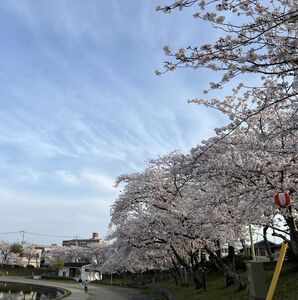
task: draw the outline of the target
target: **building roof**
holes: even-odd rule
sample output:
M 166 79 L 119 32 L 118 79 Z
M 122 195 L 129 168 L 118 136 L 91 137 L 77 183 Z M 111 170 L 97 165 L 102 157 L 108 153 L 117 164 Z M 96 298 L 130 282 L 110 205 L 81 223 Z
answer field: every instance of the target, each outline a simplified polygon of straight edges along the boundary
M 264 240 L 257 242 L 254 244 L 254 246 L 257 250 L 258 249 L 266 249 L 266 244 Z M 270 249 L 271 248 L 279 246 L 275 243 L 268 241 Z
M 83 262 L 77 263 L 79 262 L 74 262 L 72 263 L 65 263 L 64 266 L 65 267 L 79 268 L 83 266 L 91 264 L 88 262 Z
M 91 238 L 87 239 L 86 238 L 82 239 L 83 238 L 77 238 L 68 240 L 64 240 L 62 243 L 62 246 L 75 246 L 86 247 L 91 244 L 100 244 L 104 241 L 101 239 L 100 240 L 98 233 L 94 232 L 96 233 L 93 233 Z

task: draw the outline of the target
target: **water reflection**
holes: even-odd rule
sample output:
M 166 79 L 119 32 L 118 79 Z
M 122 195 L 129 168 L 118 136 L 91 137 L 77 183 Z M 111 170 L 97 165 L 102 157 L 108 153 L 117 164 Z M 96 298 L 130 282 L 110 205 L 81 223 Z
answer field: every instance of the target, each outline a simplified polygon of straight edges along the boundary
M 61 296 L 64 294 L 60 291 L 50 287 L 45 287 L 34 285 L 14 283 L 0 283 L 0 299 L 3 300 L 43 300 L 56 299 Z

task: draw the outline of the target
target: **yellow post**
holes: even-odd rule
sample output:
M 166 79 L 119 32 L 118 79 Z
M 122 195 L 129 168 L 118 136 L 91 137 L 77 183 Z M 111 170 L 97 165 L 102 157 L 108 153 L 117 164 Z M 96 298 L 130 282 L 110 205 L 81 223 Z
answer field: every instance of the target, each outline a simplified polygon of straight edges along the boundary
M 277 283 L 280 273 L 283 263 L 288 245 L 287 243 L 283 243 L 281 249 L 277 263 L 273 276 L 271 282 L 266 299 L 267 300 L 272 300 L 276 287 Z

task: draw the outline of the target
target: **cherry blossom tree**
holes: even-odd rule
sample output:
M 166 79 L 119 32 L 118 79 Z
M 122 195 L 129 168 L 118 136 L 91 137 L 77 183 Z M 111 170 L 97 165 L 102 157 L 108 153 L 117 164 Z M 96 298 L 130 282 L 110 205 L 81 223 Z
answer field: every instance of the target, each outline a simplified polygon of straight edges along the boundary
M 23 263 L 19 253 L 14 253 L 13 250 L 15 250 L 11 247 L 14 245 L 4 241 L 0 241 L 0 264 L 9 265 L 16 265 L 23 266 Z
M 21 256 L 25 258 L 26 260 L 26 266 L 29 266 L 31 262 L 35 259 L 39 257 L 39 254 L 38 254 L 34 245 L 28 245 L 22 249 Z
M 234 126 L 269 107 L 286 102 L 297 105 L 297 72 L 298 44 L 297 40 L 298 6 L 295 0 L 282 0 L 270 1 L 260 0 L 254 1 L 232 0 L 217 0 L 213 1 L 197 0 L 178 0 L 156 9 L 169 14 L 172 10 L 194 7 L 196 11 L 193 16 L 198 19 L 198 23 L 202 26 L 203 22 L 209 24 L 208 30 L 215 29 L 214 33 L 222 32 L 222 36 L 215 37 L 215 41 L 204 44 L 202 43 L 194 46 L 188 45 L 177 50 L 171 50 L 169 46 L 164 47 L 165 54 L 170 58 L 164 64 L 165 72 L 174 70 L 178 68 L 190 68 L 195 69 L 206 68 L 222 75 L 221 81 L 210 83 L 210 88 L 205 91 L 206 95 L 211 90 L 221 89 L 232 80 L 236 82 L 235 87 L 230 95 L 224 99 L 217 98 L 211 99 L 194 99 L 193 102 L 212 106 L 229 112 L 233 111 L 237 117 L 233 120 Z M 251 73 L 254 79 L 252 86 L 246 83 Z M 255 98 L 255 93 L 265 92 L 264 96 Z M 158 75 L 162 73 L 157 71 Z
M 198 253 L 203 250 L 224 274 L 241 288 L 244 284 L 231 266 L 223 263 L 218 253 L 221 244 L 245 238 L 245 232 L 247 224 L 255 224 L 274 227 L 274 219 L 277 214 L 282 215 L 290 231 L 274 232 L 289 242 L 293 254 L 298 258 L 297 212 L 295 204 L 287 210 L 281 210 L 273 206 L 273 195 L 281 191 L 288 191 L 294 199 L 297 198 L 297 77 L 297 42 L 296 29 L 298 21 L 298 6 L 293 0 L 262 1 L 218 0 L 208 2 L 203 0 L 178 0 L 157 9 L 169 14 L 174 9 L 183 9 L 198 4 L 194 17 L 203 22 L 210 23 L 216 30 L 222 30 L 223 35 L 212 42 L 196 46 L 189 46 L 173 51 L 168 46 L 163 49 L 170 60 L 165 62 L 165 72 L 172 71 L 178 68 L 205 68 L 222 73 L 222 78 L 217 82 L 211 82 L 204 98 L 193 99 L 192 102 L 205 105 L 221 111 L 230 118 L 230 122 L 227 126 L 217 129 L 215 136 L 203 142 L 185 155 L 173 153 L 151 161 L 149 165 L 143 172 L 119 176 L 118 183 L 124 184 L 124 188 L 112 208 L 111 230 L 110 237 L 118 242 L 118 258 L 124 253 L 149 254 L 158 255 L 161 251 L 185 283 L 185 274 L 191 274 L 199 287 L 200 279 L 197 270 L 200 264 Z M 223 98 L 206 96 L 213 90 L 224 89 L 230 81 L 236 82 L 229 95 Z M 254 75 L 252 86 L 246 83 L 249 75 Z
M 295 206 L 278 211 L 272 207 L 271 203 L 274 192 L 288 191 L 295 201 L 297 181 L 296 167 L 297 129 L 297 87 L 298 77 L 297 70 L 298 44 L 297 40 L 298 6 L 294 0 L 261 1 L 241 1 L 217 0 L 208 2 L 203 0 L 180 0 L 156 9 L 169 13 L 173 10 L 187 8 L 198 4 L 194 17 L 198 19 L 198 24 L 209 23 L 217 32 L 222 31 L 222 36 L 217 37 L 208 44 L 189 46 L 173 51 L 168 47 L 163 48 L 170 60 L 165 62 L 165 72 L 183 67 L 196 69 L 205 68 L 222 74 L 221 80 L 211 83 L 205 94 L 211 91 L 225 88 L 230 81 L 237 82 L 227 97 L 206 97 L 191 100 L 193 102 L 217 109 L 227 115 L 231 121 L 227 126 L 218 130 L 217 135 L 200 147 L 193 151 L 197 158 L 207 152 L 209 157 L 217 157 L 218 165 L 223 164 L 223 168 L 215 168 L 218 173 L 214 187 L 222 180 L 219 189 L 213 188 L 213 194 L 222 193 L 229 195 L 229 206 L 237 208 L 232 215 L 235 216 L 240 204 L 248 211 L 252 212 L 254 207 L 257 212 L 250 215 L 248 219 L 257 223 L 265 223 L 272 222 L 274 215 L 278 212 L 282 214 L 289 229 L 290 237 L 281 235 L 290 245 L 291 249 L 298 259 L 297 218 Z M 237 130 L 231 139 L 223 140 Z M 224 200 L 218 199 L 219 204 Z M 223 144 L 217 147 L 218 142 Z M 241 202 L 241 197 L 246 198 Z M 202 175 L 198 179 L 203 180 Z
M 89 262 L 91 259 L 88 248 L 84 247 L 73 246 L 69 247 L 62 246 L 60 247 L 51 248 L 47 254 L 48 258 L 47 260 L 50 261 L 61 260 L 65 262 Z
M 99 244 L 95 243 L 90 245 L 89 245 L 86 250 L 86 256 L 87 256 L 89 261 L 93 264 L 99 266 L 103 265 L 103 263 L 104 263 L 108 245 L 107 243 L 101 243 Z
M 175 269 L 179 272 L 182 266 L 192 277 L 198 288 L 201 284 L 198 271 L 200 262 L 196 256 L 199 249 L 206 249 L 211 254 L 216 249 L 218 242 L 238 239 L 241 225 L 225 220 L 223 216 L 204 200 L 205 191 L 203 182 L 194 181 L 192 173 L 185 173 L 186 168 L 183 155 L 176 153 L 169 155 L 153 161 L 145 172 L 123 176 L 119 178 L 119 182 L 126 182 L 125 189 L 114 205 L 112 211 L 112 223 L 115 228 L 112 238 L 125 237 L 127 242 L 137 248 L 146 248 L 159 245 L 168 252 L 169 260 L 171 260 Z M 232 277 L 235 283 L 243 288 L 244 284 L 235 272 L 221 262 L 221 270 Z M 182 273 L 180 277 L 185 281 Z
M 277 212 L 283 216 L 285 221 L 288 226 L 290 238 L 286 236 L 280 236 L 290 243 L 290 247 L 297 258 L 297 211 L 295 202 L 289 209 L 277 209 L 273 204 L 273 197 L 275 193 L 282 191 L 288 191 L 294 200 L 297 199 L 297 137 L 295 120 L 292 109 L 285 111 L 274 108 L 253 117 L 247 122 L 246 126 L 239 128 L 219 142 L 215 139 L 211 139 L 194 149 L 189 157 L 189 162 L 192 167 L 198 181 L 208 181 L 212 188 L 207 189 L 210 199 L 213 199 L 215 206 L 228 206 L 226 218 L 232 217 L 243 223 L 243 222 L 267 225 L 271 225 Z
M 22 259 L 19 254 L 11 252 L 8 255 L 6 262 L 7 265 L 11 265 L 24 266 L 24 263 Z
M 7 242 L 3 241 L 0 241 L 0 264 L 6 264 L 9 259 L 11 244 Z
M 242 286 L 233 270 L 223 263 L 217 253 L 221 244 L 245 238 L 246 225 L 252 224 L 272 226 L 276 214 L 282 214 L 289 228 L 289 235 L 282 237 L 289 242 L 293 253 L 297 256 L 297 212 L 294 205 L 292 211 L 277 208 L 273 204 L 273 195 L 281 190 L 289 191 L 293 198 L 297 198 L 297 133 L 294 129 L 296 121 L 291 110 L 281 110 L 275 107 L 247 119 L 245 126 L 240 126 L 218 143 L 218 135 L 204 142 L 186 155 L 175 153 L 151 161 L 149 166 L 144 172 L 121 176 L 118 180 L 126 185 L 112 208 L 112 230 L 111 238 L 119 239 L 145 252 L 155 249 L 157 254 L 159 250 L 156 245 L 161 246 L 163 250 L 167 250 L 168 258 L 179 272 L 179 265 L 184 267 L 189 274 L 195 274 L 196 265 L 190 265 L 199 249 L 204 249 L 217 266 L 234 282 Z

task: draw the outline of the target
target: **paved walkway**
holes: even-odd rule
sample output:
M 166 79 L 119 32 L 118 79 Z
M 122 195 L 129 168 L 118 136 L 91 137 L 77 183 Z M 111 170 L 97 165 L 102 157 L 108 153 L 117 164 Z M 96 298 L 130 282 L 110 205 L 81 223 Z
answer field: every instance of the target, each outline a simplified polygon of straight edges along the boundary
M 25 283 L 49 286 L 67 289 L 71 292 L 71 295 L 64 299 L 71 300 L 154 300 L 155 298 L 151 296 L 142 295 L 138 290 L 126 288 L 115 287 L 96 285 L 92 285 L 92 284 L 88 286 L 88 293 L 85 293 L 83 286 L 77 283 L 58 281 L 41 280 L 37 280 L 29 279 L 21 277 L 0 277 L 0 281 Z

